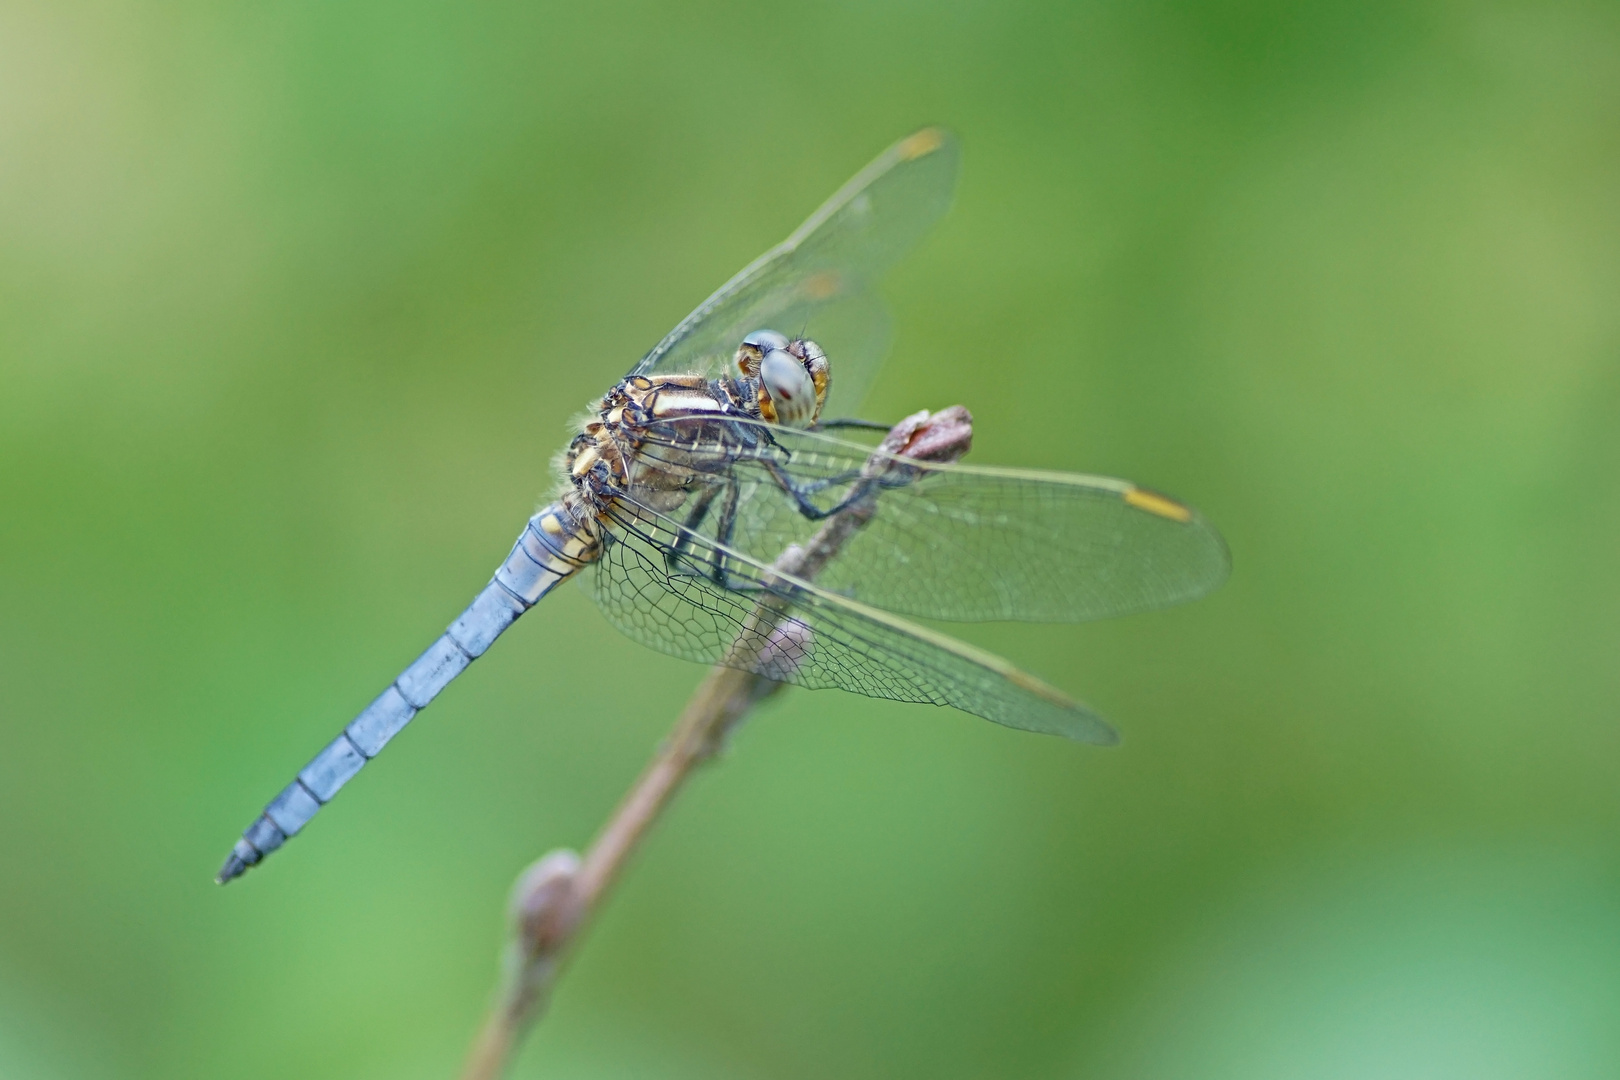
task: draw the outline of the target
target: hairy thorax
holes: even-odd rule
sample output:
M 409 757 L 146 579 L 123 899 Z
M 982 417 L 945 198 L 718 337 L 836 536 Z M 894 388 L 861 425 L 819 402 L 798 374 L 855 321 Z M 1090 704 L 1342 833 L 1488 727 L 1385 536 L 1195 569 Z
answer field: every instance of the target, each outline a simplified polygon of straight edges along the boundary
M 758 397 L 750 379 L 712 381 L 696 374 L 627 378 L 605 394 L 566 451 L 560 463 L 569 487 L 563 498 L 584 517 L 597 518 L 617 500 L 630 496 L 638 503 L 664 513 L 680 508 L 692 490 L 726 468 L 739 435 L 727 417 L 759 418 Z
M 832 378 L 826 355 L 815 342 L 763 329 L 746 336 L 733 357 L 735 376 L 713 380 L 701 375 L 630 375 L 597 402 L 558 462 L 565 481 L 561 509 L 574 520 L 566 531 L 600 541 L 599 521 L 618 507 L 636 514 L 667 514 L 682 507 L 696 489 L 707 488 L 736 461 L 736 453 L 770 439 L 757 428 L 737 421 L 744 420 L 802 428 L 817 421 Z

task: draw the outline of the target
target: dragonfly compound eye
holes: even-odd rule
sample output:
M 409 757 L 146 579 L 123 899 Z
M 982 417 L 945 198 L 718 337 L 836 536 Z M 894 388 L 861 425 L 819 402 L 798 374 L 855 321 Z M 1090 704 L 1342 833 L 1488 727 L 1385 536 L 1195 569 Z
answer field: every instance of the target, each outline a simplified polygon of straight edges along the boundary
M 742 375 L 752 378 L 759 376 L 759 365 L 764 355 L 772 351 L 789 347 L 789 341 L 783 334 L 769 330 L 758 330 L 746 336 L 735 354 L 734 361 L 735 366 Z
M 758 330 L 746 336 L 742 344 L 754 347 L 765 353 L 775 350 L 786 349 L 789 345 L 789 339 L 783 334 L 770 330 Z
M 803 360 L 805 368 L 812 378 L 817 401 L 816 412 L 818 416 L 825 401 L 831 378 L 829 362 L 824 352 L 814 341 L 801 338 L 789 344 L 789 351 Z
M 760 364 L 760 379 L 774 406 L 778 422 L 788 427 L 805 427 L 814 419 L 816 411 L 816 387 L 803 362 L 785 350 L 777 349 L 766 353 Z

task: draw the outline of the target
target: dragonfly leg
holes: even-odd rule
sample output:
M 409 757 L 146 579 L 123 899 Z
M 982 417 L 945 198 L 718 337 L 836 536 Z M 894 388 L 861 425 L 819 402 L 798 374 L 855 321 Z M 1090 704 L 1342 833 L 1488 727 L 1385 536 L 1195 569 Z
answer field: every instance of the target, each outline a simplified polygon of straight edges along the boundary
M 808 482 L 803 482 L 797 485 L 800 491 L 808 495 L 818 493 L 829 488 L 851 483 L 860 479 L 862 475 L 861 470 L 849 470 L 844 473 Z
M 700 493 L 679 534 L 673 543 L 665 551 L 666 570 L 672 575 L 686 575 L 690 572 L 680 568 L 680 563 L 686 558 L 691 539 L 706 518 L 713 503 L 719 492 L 718 487 L 708 486 Z
M 854 418 L 838 418 L 827 420 L 822 420 L 810 426 L 810 430 L 815 431 L 846 429 L 856 429 L 890 431 L 893 425 Z
M 818 521 L 830 515 L 835 510 L 824 510 L 816 505 L 809 497 L 807 490 L 794 482 L 782 469 L 780 463 L 766 459 L 762 461 L 762 465 L 775 483 L 792 498 L 799 512 L 809 520 Z
M 842 511 L 866 497 L 868 490 L 868 482 L 855 483 L 847 494 L 834 506 L 824 509 L 816 505 L 809 497 L 812 492 L 821 490 L 832 483 L 846 483 L 860 478 L 860 473 L 851 473 L 806 485 L 796 484 L 782 469 L 779 463 L 767 460 L 761 463 L 777 485 L 793 499 L 796 507 L 803 516 L 812 521 L 819 521 Z
M 740 499 L 740 484 L 734 475 L 727 478 L 726 497 L 721 509 L 721 515 L 716 537 L 718 544 L 713 552 L 712 567 L 712 579 L 723 588 L 734 589 L 726 568 L 723 549 L 730 546 L 735 528 Z
M 707 557 L 707 573 L 699 575 L 697 568 L 699 557 L 690 550 L 705 539 L 697 531 L 708 517 L 721 490 L 718 486 L 706 489 L 687 518 L 674 541 L 664 547 L 666 570 L 671 576 L 703 576 L 721 588 L 734 592 L 747 593 L 760 591 L 758 585 L 735 578 L 727 568 L 724 550 L 730 546 L 734 534 L 741 501 L 741 484 L 735 476 L 727 476 L 725 484 L 725 497 L 720 506 L 713 544 Z
M 807 482 L 795 483 L 784 476 L 780 470 L 781 462 L 762 456 L 758 462 L 769 471 L 774 481 L 795 496 L 802 512 L 804 505 L 798 496 L 817 493 L 829 487 L 853 482 L 861 478 L 861 470 L 849 470 L 844 473 Z M 859 427 L 888 430 L 885 426 L 867 421 L 854 419 L 828 421 L 811 427 L 813 431 L 826 426 L 841 427 Z M 754 434 L 764 445 L 777 449 L 785 456 L 789 453 L 768 431 L 761 430 Z M 823 517 L 848 504 L 847 498 L 840 506 L 822 513 Z

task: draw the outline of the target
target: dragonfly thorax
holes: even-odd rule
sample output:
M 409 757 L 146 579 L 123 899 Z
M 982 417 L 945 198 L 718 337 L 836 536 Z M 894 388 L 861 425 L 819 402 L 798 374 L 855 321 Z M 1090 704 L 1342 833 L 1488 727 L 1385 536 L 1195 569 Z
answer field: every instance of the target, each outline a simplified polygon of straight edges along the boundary
M 599 514 L 625 493 L 634 490 L 637 498 L 655 501 L 662 510 L 680 506 L 695 477 L 720 471 L 728 461 L 727 450 L 737 440 L 726 421 L 733 416 L 759 419 L 757 379 L 707 379 L 700 375 L 629 376 L 605 394 L 566 452 L 561 463 L 573 496 Z
M 725 469 L 738 435 L 729 418 L 740 417 L 796 428 L 809 427 L 818 417 L 830 383 L 830 367 L 824 351 L 810 339 L 790 339 L 771 330 L 749 334 L 734 356 L 738 377 L 711 380 L 699 374 L 629 376 L 601 398 L 560 462 L 575 495 L 598 512 L 630 488 L 671 510 L 680 504 L 696 477 Z M 659 444 L 656 453 L 645 453 L 649 439 Z

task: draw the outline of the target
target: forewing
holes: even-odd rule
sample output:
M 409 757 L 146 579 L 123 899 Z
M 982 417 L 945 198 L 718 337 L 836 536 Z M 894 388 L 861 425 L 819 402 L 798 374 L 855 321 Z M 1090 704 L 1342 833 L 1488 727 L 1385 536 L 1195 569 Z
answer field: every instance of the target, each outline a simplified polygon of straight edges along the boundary
M 670 373 L 731 374 L 731 358 L 746 334 L 765 328 L 815 338 L 831 358 L 832 382 L 827 415 L 852 414 L 887 348 L 887 316 L 873 289 L 879 279 L 949 207 L 959 156 L 954 137 L 941 129 L 928 127 L 895 144 L 854 177 L 784 241 L 748 265 L 675 327 L 633 370 L 631 374 Z
M 1087 621 L 1162 608 L 1200 597 L 1218 586 L 1229 573 L 1229 553 L 1218 531 L 1193 509 L 1123 480 L 1076 474 L 929 463 L 893 457 L 829 435 L 740 420 L 733 427 L 753 434 L 753 447 L 727 451 L 738 506 L 729 530 L 720 504 L 691 528 L 764 562 L 774 558 L 789 544 L 802 542 L 818 527 L 784 485 L 790 484 L 821 512 L 845 504 L 863 483 L 874 505 L 871 519 L 817 579 L 816 584 L 869 605 L 914 616 L 952 620 Z M 683 422 L 656 424 L 642 454 L 657 459 L 682 439 Z
M 1007 726 L 1106 745 L 1118 738 L 1097 714 L 994 655 L 825 590 L 688 531 L 669 517 L 623 502 L 610 515 L 610 541 L 588 577 L 588 588 L 610 621 L 630 638 L 655 649 L 693 661 L 723 664 L 808 688 L 839 688 L 877 698 L 952 706 Z M 723 578 L 711 576 L 723 565 Z M 681 555 L 668 554 L 681 544 Z

